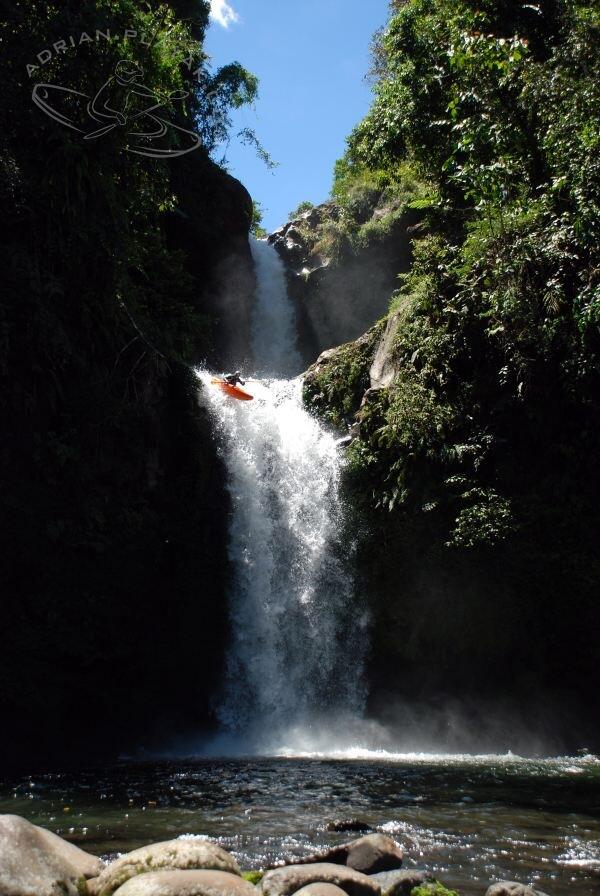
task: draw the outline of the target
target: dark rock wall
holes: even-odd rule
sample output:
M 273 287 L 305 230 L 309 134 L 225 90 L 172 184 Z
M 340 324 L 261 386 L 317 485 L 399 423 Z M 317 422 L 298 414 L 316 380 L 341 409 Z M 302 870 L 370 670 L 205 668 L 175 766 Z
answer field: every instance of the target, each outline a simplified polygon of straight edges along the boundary
M 251 308 L 255 285 L 255 277 L 248 236 L 252 215 L 252 199 L 243 185 L 201 154 L 189 154 L 174 171 L 174 185 L 182 199 L 177 211 L 168 215 L 166 225 L 171 247 L 185 250 L 188 269 L 201 286 L 203 309 L 212 319 L 213 334 L 212 347 L 207 357 L 198 359 L 223 368 L 240 367 L 249 356 Z
M 349 536 L 356 540 L 356 599 L 370 614 L 370 646 L 366 670 L 369 691 L 368 714 L 389 728 L 391 748 L 556 754 L 600 747 L 600 729 L 593 708 L 600 683 L 596 656 L 599 621 L 597 594 L 600 569 L 592 532 L 597 530 L 597 511 L 586 497 L 598 493 L 597 477 L 589 474 L 568 480 L 583 512 L 579 517 L 567 513 L 553 486 L 536 473 L 535 461 L 544 448 L 527 442 L 521 447 L 510 430 L 512 467 L 533 471 L 524 481 L 535 497 L 534 513 L 523 518 L 518 531 L 500 542 L 464 548 L 447 543 L 457 513 L 433 492 L 431 472 L 422 466 L 419 484 L 425 490 L 420 507 L 401 506 L 393 511 L 374 504 L 373 493 L 391 472 L 385 463 L 374 466 L 381 443 L 364 421 L 372 403 L 383 408 L 390 390 L 398 389 L 404 363 L 394 344 L 411 311 L 405 301 L 382 323 L 354 342 L 324 353 L 305 375 L 304 395 L 309 407 L 350 434 L 354 460 L 346 479 Z M 526 499 L 515 474 L 510 479 L 521 507 Z M 361 469 L 361 457 L 370 456 L 371 463 Z
M 295 303 L 297 316 L 299 345 L 304 361 L 308 366 L 324 350 L 356 339 L 387 312 L 391 295 L 397 285 L 398 274 L 409 270 L 411 259 L 411 231 L 418 222 L 418 213 L 409 209 L 395 220 L 383 239 L 374 240 L 372 244 L 345 252 L 338 258 L 329 258 L 314 249 L 319 227 L 338 218 L 339 211 L 333 202 L 311 209 L 268 237 L 286 264 L 290 294 Z
M 110 285 L 92 277 L 83 312 L 75 311 L 80 269 L 63 251 L 57 262 L 66 293 L 48 304 L 27 288 L 27 271 L 9 261 L 6 315 L 9 335 L 3 395 L 2 480 L 0 591 L 2 596 L 0 670 L 1 760 L 30 767 L 114 757 L 143 748 L 163 748 L 188 734 L 197 736 L 212 725 L 212 700 L 221 678 L 228 630 L 227 492 L 210 422 L 198 403 L 198 382 L 189 367 L 155 346 L 160 334 L 148 339 L 134 315 L 114 304 Z M 162 224 L 169 253 L 184 259 L 201 316 L 196 359 L 224 368 L 235 351 L 228 336 L 234 318 L 240 346 L 247 341 L 250 302 L 254 285 L 248 241 L 251 202 L 243 186 L 198 153 L 173 168 L 173 188 L 181 197 L 176 211 L 163 216 Z M 29 223 L 17 213 L 7 250 L 23 245 Z M 29 318 L 18 311 L 30 299 L 32 310 Z

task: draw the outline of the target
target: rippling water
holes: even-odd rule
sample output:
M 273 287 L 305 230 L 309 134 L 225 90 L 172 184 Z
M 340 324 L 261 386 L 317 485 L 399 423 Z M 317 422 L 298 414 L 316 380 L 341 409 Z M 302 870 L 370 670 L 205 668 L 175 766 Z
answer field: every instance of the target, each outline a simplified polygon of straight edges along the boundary
M 463 894 L 482 893 L 490 881 L 509 878 L 535 884 L 550 895 L 593 896 L 600 883 L 600 761 L 594 757 L 530 760 L 513 757 L 439 757 L 413 755 L 391 759 L 294 759 L 202 760 L 122 764 L 109 768 L 0 781 L 0 811 L 21 814 L 95 853 L 106 855 L 132 849 L 149 842 L 188 834 L 210 836 L 234 853 L 244 869 L 261 868 L 358 835 L 330 833 L 324 828 L 329 820 L 356 817 L 399 840 L 406 852 L 405 867 L 426 867 Z

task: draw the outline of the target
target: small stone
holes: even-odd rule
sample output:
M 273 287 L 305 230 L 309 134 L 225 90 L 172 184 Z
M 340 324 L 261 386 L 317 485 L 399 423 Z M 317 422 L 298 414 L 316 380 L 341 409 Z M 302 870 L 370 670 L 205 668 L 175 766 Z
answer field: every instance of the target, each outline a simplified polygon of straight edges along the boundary
M 352 842 L 348 845 L 348 854 L 346 862 L 347 866 L 363 873 L 370 874 L 397 869 L 401 867 L 403 859 L 403 851 L 395 841 L 385 835 L 376 833 L 368 835 Z
M 490 886 L 486 892 L 486 896 L 545 896 L 547 895 L 527 885 L 522 884 L 518 882 L 504 881 L 500 881 Z

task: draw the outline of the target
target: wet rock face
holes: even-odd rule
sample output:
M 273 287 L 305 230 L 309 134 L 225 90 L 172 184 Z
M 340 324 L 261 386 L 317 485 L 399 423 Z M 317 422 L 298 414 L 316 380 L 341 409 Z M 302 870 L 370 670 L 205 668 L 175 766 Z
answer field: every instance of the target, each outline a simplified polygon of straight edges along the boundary
M 99 874 L 105 866 L 103 862 L 50 832 L 14 815 L 1 815 L 0 820 L 0 893 L 4 896 L 77 896 L 83 881 Z
M 318 863 L 333 863 L 343 865 L 365 874 L 371 875 L 381 872 L 400 868 L 403 860 L 403 851 L 396 842 L 383 834 L 374 833 L 344 844 L 340 845 L 303 858 L 301 864 Z
M 395 841 L 383 834 L 369 834 L 359 838 L 316 854 L 303 859 L 302 863 L 315 862 L 331 862 L 351 868 L 364 874 L 375 874 L 380 871 L 389 871 L 401 867 L 403 855 L 402 850 Z
M 408 271 L 411 261 L 411 230 L 419 218 L 411 209 L 397 219 L 386 233 L 369 244 L 343 253 L 339 258 L 329 258 L 320 243 L 319 230 L 323 224 L 336 225 L 340 219 L 340 209 L 331 201 L 301 215 L 270 235 L 269 239 L 285 262 L 288 272 L 289 291 L 296 305 L 300 348 L 307 366 L 325 349 L 355 340 L 387 312 L 391 295 L 397 285 L 397 274 Z M 373 211 L 372 222 L 376 223 L 395 210 L 383 208 Z
M 366 874 L 373 874 L 400 868 L 403 860 L 403 851 L 395 841 L 385 835 L 375 833 L 363 837 L 348 844 L 346 864 L 349 867 Z
M 332 884 L 336 887 L 340 888 L 349 896 L 380 896 L 381 891 L 379 885 L 366 875 L 343 865 L 323 862 L 319 863 L 299 865 L 292 865 L 275 869 L 266 873 L 259 884 L 259 889 L 264 896 L 289 896 L 310 884 L 323 883 Z
M 176 212 L 166 213 L 164 224 L 170 248 L 184 251 L 186 267 L 198 283 L 202 313 L 208 313 L 214 320 L 214 345 L 209 363 L 227 369 L 241 366 L 247 358 L 251 331 L 251 315 L 255 286 L 255 278 L 248 238 L 252 214 L 252 200 L 246 188 L 236 179 L 201 154 L 190 153 L 172 173 L 183 200 Z
M 139 875 L 154 872 L 203 870 L 224 873 L 228 879 L 235 875 L 241 882 L 240 869 L 232 856 L 216 844 L 200 840 L 184 840 L 167 841 L 151 845 L 128 853 L 107 867 L 89 889 L 93 896 L 109 896 L 131 879 Z
M 387 387 L 392 384 L 397 374 L 397 364 L 394 359 L 393 354 L 394 341 L 399 329 L 401 317 L 399 312 L 391 313 L 388 318 L 385 330 L 378 345 L 369 371 L 371 388 L 377 389 Z
M 132 878 L 117 890 L 118 896 L 253 896 L 255 889 L 252 885 L 238 876 L 226 872 L 203 870 L 175 870 L 144 873 Z

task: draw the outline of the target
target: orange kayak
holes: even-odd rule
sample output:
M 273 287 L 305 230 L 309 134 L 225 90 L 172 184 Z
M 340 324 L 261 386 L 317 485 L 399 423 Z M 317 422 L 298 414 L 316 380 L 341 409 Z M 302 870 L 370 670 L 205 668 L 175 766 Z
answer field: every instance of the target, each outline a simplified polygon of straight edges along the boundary
M 213 378 L 210 383 L 218 386 L 225 393 L 231 397 L 239 400 L 246 401 L 253 400 L 253 396 L 238 386 L 232 385 L 221 379 Z

